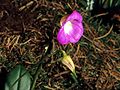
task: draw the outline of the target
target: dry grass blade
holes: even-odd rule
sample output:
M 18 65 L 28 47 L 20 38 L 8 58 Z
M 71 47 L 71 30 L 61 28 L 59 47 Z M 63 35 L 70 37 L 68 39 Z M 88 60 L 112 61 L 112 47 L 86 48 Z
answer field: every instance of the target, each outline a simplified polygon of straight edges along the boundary
M 30 2 L 23 6 L 19 8 L 19 11 L 25 10 L 24 9 L 29 7 L 30 6 L 34 3 L 34 1 L 30 1 Z
M 93 39 L 101 39 L 107 37 L 111 32 L 113 28 L 113 24 L 110 29 L 105 35 L 95 38 Z

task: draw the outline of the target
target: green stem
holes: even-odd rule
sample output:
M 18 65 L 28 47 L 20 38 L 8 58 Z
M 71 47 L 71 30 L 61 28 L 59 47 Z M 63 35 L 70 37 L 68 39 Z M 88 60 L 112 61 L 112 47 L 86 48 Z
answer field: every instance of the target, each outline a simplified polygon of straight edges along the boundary
M 67 56 L 68 55 L 64 52 L 66 51 L 61 50 L 61 51 L 63 54 L 63 56 Z
M 39 64 L 34 76 L 33 82 L 31 86 L 31 90 L 34 90 L 36 82 L 38 78 L 38 76 L 40 72 L 39 72 L 41 68 L 39 67 L 41 67 L 41 63 L 39 61 Z M 40 61 L 43 60 L 43 56 L 42 56 Z
M 75 82 L 78 83 L 77 77 L 76 73 L 72 72 L 71 75 Z
M 39 62 L 38 65 L 37 69 L 35 73 L 31 87 L 31 90 L 34 90 L 36 82 L 38 78 L 38 76 L 40 72 L 38 72 L 42 69 L 40 68 L 41 66 L 41 62 Z M 42 60 L 45 59 L 48 55 L 50 58 L 50 56 L 55 54 L 56 52 L 57 54 L 57 51 L 55 52 L 52 53 L 52 51 L 49 55 L 47 52 L 43 55 L 42 56 L 40 60 L 40 61 L 44 61 Z M 48 50 L 47 49 L 47 51 L 48 51 Z
M 41 63 L 39 61 L 39 64 L 34 76 L 33 82 L 31 86 L 31 90 L 34 90 L 36 82 L 38 78 L 38 76 L 40 72 L 39 72 L 41 68 L 39 67 L 41 67 Z M 50 44 L 49 42 L 49 46 L 48 49 L 44 55 L 42 56 L 40 61 L 43 61 L 41 60 L 45 59 L 46 55 L 47 57 L 50 50 L 51 51 L 50 49 L 52 48 L 50 47 L 52 42 Z M 53 21 L 53 25 L 51 26 L 56 26 L 54 25 L 55 23 L 58 19 L 58 15 L 56 14 L 57 15 L 54 19 Z M 50 38 L 51 40 L 49 41 L 52 41 L 52 38 Z M 56 11 L 56 13 L 57 13 L 57 12 Z M 52 29 L 53 29 L 53 28 L 52 27 Z

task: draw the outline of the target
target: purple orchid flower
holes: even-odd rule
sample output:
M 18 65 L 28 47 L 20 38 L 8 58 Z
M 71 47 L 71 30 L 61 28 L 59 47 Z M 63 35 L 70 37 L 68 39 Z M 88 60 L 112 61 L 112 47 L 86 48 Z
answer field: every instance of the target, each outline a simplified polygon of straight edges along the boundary
M 65 44 L 71 43 L 75 43 L 79 41 L 79 40 L 82 36 L 84 31 L 83 28 L 82 21 L 82 17 L 80 13 L 75 10 L 72 12 L 73 13 L 69 15 L 66 19 L 67 20 L 65 20 L 61 23 L 61 27 L 59 31 L 57 36 L 57 40 L 58 40 L 60 44 L 64 45 Z

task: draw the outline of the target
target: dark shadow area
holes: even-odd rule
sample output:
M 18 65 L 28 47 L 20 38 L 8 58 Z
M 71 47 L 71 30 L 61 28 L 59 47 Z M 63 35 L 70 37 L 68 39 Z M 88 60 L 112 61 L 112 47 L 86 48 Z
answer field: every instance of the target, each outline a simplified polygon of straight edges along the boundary
M 94 18 L 96 21 L 96 19 L 101 20 L 102 20 L 102 25 L 103 23 L 106 27 L 109 23 L 109 25 L 115 25 L 113 27 L 113 31 L 119 34 L 120 34 L 120 6 L 118 5 L 114 7 L 115 6 L 111 7 L 113 6 L 109 7 L 106 7 L 108 6 L 104 3 L 102 4 L 99 3 L 99 0 L 95 0 L 93 7 L 93 9 L 91 13 L 92 13 L 92 17 L 93 16 L 100 14 L 107 13 L 107 14 L 99 16 L 99 17 Z
M 6 90 L 4 88 L 6 79 L 7 73 L 7 71 L 5 67 L 2 67 L 0 73 L 0 90 Z

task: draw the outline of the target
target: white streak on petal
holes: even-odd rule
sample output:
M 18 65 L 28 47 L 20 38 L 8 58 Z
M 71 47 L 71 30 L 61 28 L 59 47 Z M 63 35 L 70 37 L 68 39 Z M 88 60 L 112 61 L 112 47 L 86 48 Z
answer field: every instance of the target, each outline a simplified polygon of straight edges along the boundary
M 64 30 L 65 34 L 70 34 L 71 30 L 73 29 L 72 24 L 69 20 L 68 22 L 66 22 L 64 26 Z

